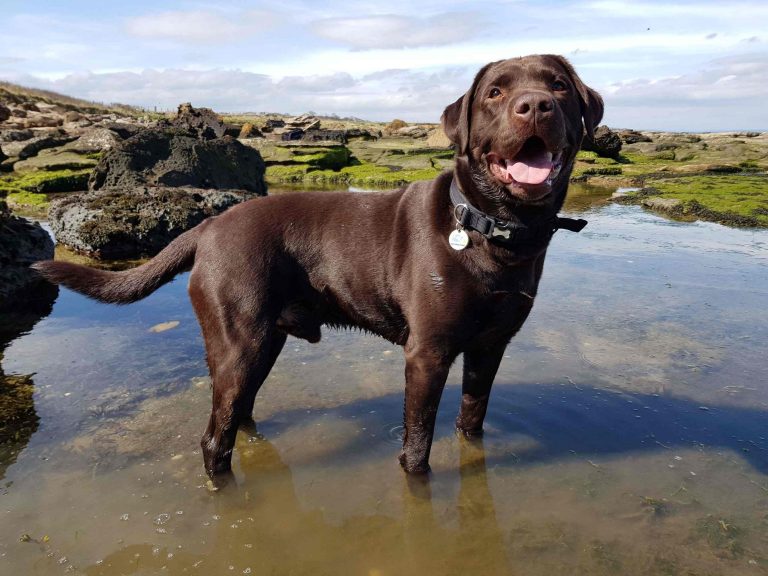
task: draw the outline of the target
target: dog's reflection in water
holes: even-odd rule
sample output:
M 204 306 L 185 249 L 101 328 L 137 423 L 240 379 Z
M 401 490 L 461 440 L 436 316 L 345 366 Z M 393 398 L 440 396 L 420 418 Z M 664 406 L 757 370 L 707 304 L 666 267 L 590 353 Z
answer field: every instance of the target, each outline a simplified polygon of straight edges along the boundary
M 377 514 L 351 516 L 338 523 L 329 521 L 323 511 L 303 507 L 296 493 L 292 473 L 272 443 L 252 431 L 248 434 L 240 433 L 237 441 L 242 475 L 212 495 L 217 516 L 205 533 L 193 535 L 180 549 L 175 545 L 160 547 L 149 544 L 128 545 L 84 570 L 90 575 L 135 574 L 160 572 L 171 574 L 207 573 L 316 575 L 321 574 L 361 574 L 367 576 L 385 576 L 389 574 L 510 574 L 510 569 L 487 480 L 482 440 L 460 439 L 460 485 L 457 501 L 445 510 L 436 510 L 433 504 L 433 489 L 428 476 L 402 476 L 403 513 L 383 511 Z M 340 498 L 356 479 L 347 477 L 338 487 Z

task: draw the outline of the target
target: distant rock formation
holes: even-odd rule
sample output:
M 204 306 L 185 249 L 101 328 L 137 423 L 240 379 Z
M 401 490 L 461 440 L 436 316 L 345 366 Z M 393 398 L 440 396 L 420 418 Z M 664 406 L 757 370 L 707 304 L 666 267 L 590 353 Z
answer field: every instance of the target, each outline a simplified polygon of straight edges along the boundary
M 223 137 L 225 135 L 226 127 L 224 123 L 213 110 L 206 108 L 193 108 L 190 103 L 179 104 L 177 115 L 170 123 L 173 127 L 187 132 L 201 139 L 214 139 Z
M 581 149 L 587 151 L 592 151 L 596 153 L 600 156 L 617 159 L 619 156 L 622 146 L 622 141 L 618 134 L 605 125 L 601 125 L 595 131 L 593 140 L 585 136 L 582 142 Z

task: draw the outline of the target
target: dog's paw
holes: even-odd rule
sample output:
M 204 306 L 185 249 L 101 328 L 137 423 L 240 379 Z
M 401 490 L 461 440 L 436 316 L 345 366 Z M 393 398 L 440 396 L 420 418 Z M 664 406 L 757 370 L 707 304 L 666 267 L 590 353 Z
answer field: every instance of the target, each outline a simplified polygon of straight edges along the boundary
M 410 463 L 408 460 L 407 454 L 404 452 L 400 454 L 399 459 L 400 464 L 406 473 L 416 475 L 425 475 L 431 473 L 431 468 L 427 462 Z

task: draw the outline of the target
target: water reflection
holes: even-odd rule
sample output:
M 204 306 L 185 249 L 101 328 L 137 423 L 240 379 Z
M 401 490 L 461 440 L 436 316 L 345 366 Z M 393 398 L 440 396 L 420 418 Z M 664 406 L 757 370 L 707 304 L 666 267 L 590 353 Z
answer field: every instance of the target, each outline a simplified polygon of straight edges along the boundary
M 401 476 L 403 512 L 402 519 L 379 513 L 353 516 L 338 524 L 329 521 L 320 509 L 304 509 L 296 493 L 292 473 L 273 444 L 261 436 L 250 436 L 240 433 L 236 448 L 240 456 L 241 477 L 236 485 L 232 483 L 215 495 L 215 515 L 210 519 L 211 533 L 196 552 L 146 544 L 130 545 L 116 551 L 83 571 L 88 575 L 141 574 L 156 571 L 171 574 L 187 574 L 198 568 L 200 573 L 221 574 L 231 571 L 238 574 L 361 574 L 372 575 L 395 574 L 509 574 L 511 567 L 505 549 L 503 534 L 496 518 L 493 498 L 489 489 L 482 441 L 460 440 L 460 487 L 454 515 L 459 519 L 456 527 L 445 524 L 433 508 L 430 480 Z
M 33 396 L 34 390 L 33 374 L 5 374 L 2 364 L 5 350 L 9 344 L 23 334 L 29 333 L 37 322 L 51 313 L 53 305 L 58 295 L 58 288 L 46 283 L 35 286 L 34 292 L 29 293 L 23 308 L 10 311 L 0 312 L 0 481 L 4 478 L 6 469 L 15 462 L 18 454 L 24 447 L 38 427 L 39 418 L 35 409 Z

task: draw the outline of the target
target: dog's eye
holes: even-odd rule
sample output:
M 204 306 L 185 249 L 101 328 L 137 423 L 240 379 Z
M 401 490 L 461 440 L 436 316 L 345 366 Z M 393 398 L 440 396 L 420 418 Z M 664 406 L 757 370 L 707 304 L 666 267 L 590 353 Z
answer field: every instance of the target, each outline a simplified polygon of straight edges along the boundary
M 496 98 L 500 96 L 502 94 L 500 89 L 493 87 L 489 93 L 489 98 Z
M 561 80 L 555 80 L 552 84 L 551 89 L 554 91 L 565 91 L 569 88 L 568 87 L 567 83 Z

